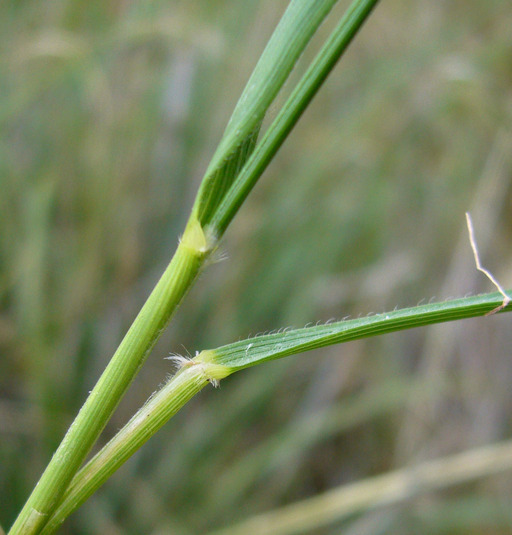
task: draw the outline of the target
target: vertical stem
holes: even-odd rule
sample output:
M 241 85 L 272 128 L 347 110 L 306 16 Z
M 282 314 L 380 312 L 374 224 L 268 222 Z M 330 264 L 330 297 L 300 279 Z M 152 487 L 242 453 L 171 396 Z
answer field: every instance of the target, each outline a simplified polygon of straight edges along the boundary
M 191 365 L 176 375 L 139 410 L 135 415 L 110 442 L 101 449 L 75 476 L 66 490 L 61 501 L 43 529 L 40 535 L 48 535 L 54 533 L 61 523 L 92 494 L 132 455 L 186 403 L 204 387 L 209 383 L 203 366 Z
M 210 250 L 207 246 L 205 237 L 198 222 L 191 220 L 173 258 L 125 336 L 118 349 L 78 414 L 11 529 L 8 535 L 28 535 L 38 533 L 44 526 L 58 504 L 64 492 L 113 413 L 119 402 L 184 296 L 196 278 Z

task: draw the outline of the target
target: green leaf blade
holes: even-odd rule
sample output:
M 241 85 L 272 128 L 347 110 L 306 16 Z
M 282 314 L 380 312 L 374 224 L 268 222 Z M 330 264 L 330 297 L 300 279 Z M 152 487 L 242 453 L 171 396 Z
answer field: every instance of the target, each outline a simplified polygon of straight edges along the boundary
M 208 350 L 198 356 L 199 360 L 228 367 L 233 372 L 267 361 L 274 360 L 302 352 L 349 341 L 376 336 L 411 328 L 484 315 L 492 311 L 501 304 L 503 297 L 500 293 L 494 293 L 398 310 L 366 317 L 278 333 L 264 335 L 226 345 L 213 350 Z M 512 310 L 512 307 L 506 307 L 504 311 Z
M 220 143 L 209 165 L 200 187 L 193 209 L 196 216 L 203 227 L 208 224 L 227 191 L 235 180 L 241 168 L 254 149 L 262 122 L 270 106 L 279 92 L 311 38 L 338 0 L 292 0 L 275 30 L 253 72 L 232 114 Z
M 213 350 L 204 350 L 191 360 L 183 359 L 180 371 L 138 411 L 135 415 L 101 451 L 97 453 L 73 479 L 57 509 L 51 517 L 42 533 L 49 534 L 99 487 L 139 448 L 167 422 L 183 405 L 209 382 L 214 384 L 233 373 L 242 369 L 295 354 L 335 344 L 421 326 L 488 314 L 502 304 L 503 297 L 499 292 L 403 309 L 367 317 L 264 335 L 226 345 Z M 508 306 L 499 312 L 512 311 L 512 306 Z
M 332 70 L 379 0 L 354 0 L 327 41 L 303 76 L 251 155 L 246 164 L 234 181 L 228 193 L 221 199 L 210 224 L 216 234 L 222 235 L 249 193 L 302 115 Z

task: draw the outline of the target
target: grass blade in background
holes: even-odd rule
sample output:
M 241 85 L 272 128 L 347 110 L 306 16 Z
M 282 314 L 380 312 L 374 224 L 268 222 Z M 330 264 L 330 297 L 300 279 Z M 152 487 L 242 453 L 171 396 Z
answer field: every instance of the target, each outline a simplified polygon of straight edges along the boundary
M 485 315 L 501 304 L 503 297 L 499 292 L 394 311 L 372 316 L 261 336 L 237 342 L 212 350 L 203 351 L 193 359 L 177 360 L 183 367 L 165 386 L 150 399 L 130 421 L 73 479 L 62 500 L 43 533 L 50 534 L 156 432 L 194 395 L 210 382 L 216 383 L 236 371 L 268 361 L 335 344 L 432 324 Z M 501 312 L 512 311 L 510 305 Z

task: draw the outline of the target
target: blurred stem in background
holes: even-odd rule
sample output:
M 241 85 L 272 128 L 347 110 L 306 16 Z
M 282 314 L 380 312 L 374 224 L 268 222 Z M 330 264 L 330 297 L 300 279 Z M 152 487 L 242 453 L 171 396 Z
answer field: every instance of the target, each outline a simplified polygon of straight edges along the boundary
M 505 471 L 512 470 L 512 442 L 508 441 L 464 452 L 456 455 L 427 462 L 331 490 L 321 495 L 269 512 L 254 517 L 237 525 L 213 532 L 212 535 L 243 535 L 249 533 L 256 533 L 260 535 L 297 535 L 303 533 L 312 533 L 321 528 L 364 510 L 372 510 L 379 507 L 391 506 L 401 502 L 409 501 L 425 493 L 457 485 Z

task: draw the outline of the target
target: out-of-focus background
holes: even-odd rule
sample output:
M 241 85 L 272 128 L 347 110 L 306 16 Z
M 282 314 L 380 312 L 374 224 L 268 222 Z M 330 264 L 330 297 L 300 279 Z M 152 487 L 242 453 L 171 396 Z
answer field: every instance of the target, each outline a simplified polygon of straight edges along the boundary
M 286 5 L 286 0 L 151 1 L 48 0 L 0 2 L 0 521 L 6 528 L 13 520 L 84 399 L 172 255 L 203 172 L 247 78 Z M 464 212 L 471 209 L 483 261 L 508 288 L 512 284 L 512 6 L 508 0 L 382 1 L 229 229 L 222 247 L 228 259 L 209 268 L 186 300 L 106 430 L 103 441 L 109 439 L 170 373 L 168 352 L 187 354 L 268 330 L 416 305 L 420 301 L 494 290 L 475 269 L 465 230 Z M 222 382 L 220 390 L 205 389 L 63 526 L 63 534 L 196 534 L 375 474 L 512 436 L 512 321 L 506 314 L 342 345 L 247 370 Z M 317 533 L 511 533 L 511 474 L 505 474 L 418 498 L 406 506 L 352 517 Z M 347 4 L 344 0 L 320 32 L 325 36 Z M 295 78 L 316 50 L 314 45 L 300 61 Z

